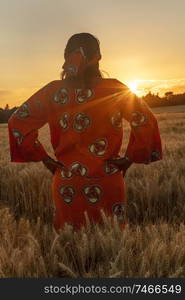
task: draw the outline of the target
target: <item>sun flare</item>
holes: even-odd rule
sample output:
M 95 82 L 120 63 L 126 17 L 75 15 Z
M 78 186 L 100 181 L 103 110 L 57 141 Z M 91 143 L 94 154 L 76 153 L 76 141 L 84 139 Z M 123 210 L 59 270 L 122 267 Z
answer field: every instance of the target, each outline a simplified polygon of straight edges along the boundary
M 136 94 L 138 94 L 139 93 L 138 88 L 138 82 L 135 80 L 131 81 L 128 83 L 128 86 L 131 91 L 132 92 Z

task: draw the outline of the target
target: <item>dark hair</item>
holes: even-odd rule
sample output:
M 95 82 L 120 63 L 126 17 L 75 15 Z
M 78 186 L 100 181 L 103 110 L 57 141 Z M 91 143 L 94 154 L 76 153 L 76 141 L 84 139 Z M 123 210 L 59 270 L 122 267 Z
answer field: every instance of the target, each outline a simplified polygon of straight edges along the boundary
M 89 59 L 93 58 L 93 57 L 98 51 L 100 55 L 100 43 L 98 39 L 94 36 L 92 34 L 86 33 L 79 33 L 72 36 L 71 36 L 67 43 L 64 53 L 64 59 L 70 53 L 77 49 L 77 48 L 82 47 L 84 51 L 85 56 Z M 96 63 L 96 64 L 89 66 L 85 71 L 83 75 L 83 79 L 86 87 L 90 86 L 92 81 L 92 79 L 99 77 L 99 78 L 103 77 L 99 69 L 99 63 Z

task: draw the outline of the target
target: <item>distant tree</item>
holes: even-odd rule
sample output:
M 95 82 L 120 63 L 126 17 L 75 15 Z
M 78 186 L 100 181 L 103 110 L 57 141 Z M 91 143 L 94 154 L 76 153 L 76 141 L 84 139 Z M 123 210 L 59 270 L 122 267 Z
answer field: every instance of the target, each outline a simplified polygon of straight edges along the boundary
M 4 109 L 7 110 L 9 110 L 9 106 L 10 105 L 6 104 Z
M 151 91 L 149 91 L 148 94 L 142 97 L 145 102 L 151 107 L 161 106 L 160 105 L 160 103 L 161 99 L 158 94 L 156 95 L 151 93 Z
M 170 91 L 165 93 L 165 97 L 168 99 L 172 98 L 173 94 L 173 93 L 174 92 Z
M 17 110 L 17 107 L 14 107 L 10 109 L 9 106 L 10 105 L 6 105 L 4 109 L 0 108 L 0 123 L 7 123 L 9 118 L 10 118 L 13 113 Z

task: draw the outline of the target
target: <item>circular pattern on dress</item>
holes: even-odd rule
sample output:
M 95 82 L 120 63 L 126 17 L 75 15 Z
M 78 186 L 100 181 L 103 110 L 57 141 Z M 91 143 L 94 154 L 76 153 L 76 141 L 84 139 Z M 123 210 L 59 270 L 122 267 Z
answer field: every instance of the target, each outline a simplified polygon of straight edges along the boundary
M 73 175 L 70 169 L 63 167 L 61 171 L 61 174 L 62 178 L 67 179 L 71 179 Z
M 145 124 L 147 119 L 145 115 L 141 112 L 135 111 L 137 112 L 133 112 L 132 115 L 131 121 L 130 123 L 132 127 L 136 127 L 141 126 Z
M 93 90 L 91 89 L 76 89 L 76 101 L 79 103 L 83 103 L 88 100 L 93 96 Z
M 102 188 L 98 185 L 86 185 L 85 187 L 84 185 L 83 191 L 86 198 L 90 203 L 95 204 L 100 201 L 100 200 L 102 193 Z
M 79 113 L 75 116 L 74 121 L 74 126 L 73 124 L 74 129 L 80 132 L 84 130 L 89 127 L 91 122 L 90 117 L 83 113 Z
M 74 164 L 73 162 L 69 168 L 64 167 L 63 169 L 62 167 L 61 174 L 62 178 L 66 179 L 70 179 L 74 176 L 84 176 L 86 175 L 88 170 L 87 169 L 86 167 L 79 162 L 74 162 Z
M 111 118 L 111 122 L 112 126 L 116 129 L 121 129 L 122 127 L 122 115 L 120 111 L 117 111 Z
M 93 154 L 97 156 L 103 156 L 105 153 L 107 148 L 107 144 L 108 144 L 106 139 L 104 138 L 100 139 L 99 139 L 92 143 L 89 147 L 89 151 Z
M 71 169 L 72 174 L 78 176 L 78 175 L 81 176 L 85 176 L 87 172 L 87 168 L 85 166 L 78 162 L 74 162 L 71 166 L 70 171 Z
M 69 117 L 68 113 L 64 113 L 60 119 L 60 122 L 59 120 L 61 128 L 64 130 L 66 130 L 69 126 Z
M 22 143 L 23 139 L 23 135 L 19 130 L 15 129 L 13 129 L 12 132 L 13 135 L 16 139 L 18 144 L 20 145 Z
M 25 103 L 21 105 L 15 112 L 15 114 L 18 118 L 23 119 L 24 119 L 30 116 L 30 109 L 28 103 Z
M 54 102 L 60 104 L 65 104 L 67 103 L 69 99 L 68 92 L 66 88 L 62 88 L 60 89 L 55 93 L 54 98 Z
M 115 203 L 114 205 L 113 203 L 112 210 L 114 215 L 116 215 L 118 221 L 123 221 L 124 219 L 124 215 L 125 211 L 124 207 L 124 203 Z
M 64 201 L 65 202 L 68 204 L 70 204 L 74 199 L 75 194 L 75 190 L 73 186 L 71 185 L 67 185 L 65 184 L 61 186 L 60 189 L 60 194 L 61 194 Z

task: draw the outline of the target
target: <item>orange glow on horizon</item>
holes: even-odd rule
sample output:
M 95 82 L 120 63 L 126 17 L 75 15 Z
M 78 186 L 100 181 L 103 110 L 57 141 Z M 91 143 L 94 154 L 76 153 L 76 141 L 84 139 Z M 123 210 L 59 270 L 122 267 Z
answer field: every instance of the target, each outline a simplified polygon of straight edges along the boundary
M 155 94 L 159 94 L 160 97 L 163 97 L 165 93 L 171 91 L 177 94 L 184 93 L 185 91 L 185 78 L 177 79 L 179 78 L 169 79 L 136 79 L 124 80 L 122 76 L 118 77 L 118 81 L 119 80 L 127 85 L 129 89 L 139 97 L 145 96 L 149 92 Z M 19 106 L 41 88 L 49 82 L 53 80 L 51 79 L 44 81 L 40 81 L 40 84 L 31 83 L 27 86 L 21 88 L 19 87 L 14 87 L 11 89 L 6 88 L 1 92 L 0 97 L 0 107 L 4 108 L 7 103 L 10 107 Z

